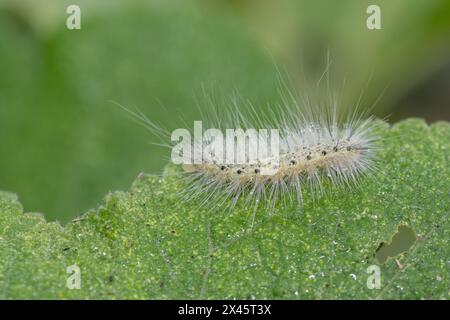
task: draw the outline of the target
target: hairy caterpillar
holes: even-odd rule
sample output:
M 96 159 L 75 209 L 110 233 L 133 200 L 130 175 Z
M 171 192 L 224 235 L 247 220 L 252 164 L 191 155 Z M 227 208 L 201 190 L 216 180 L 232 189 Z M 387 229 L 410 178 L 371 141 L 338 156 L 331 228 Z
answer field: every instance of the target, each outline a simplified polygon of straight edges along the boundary
M 228 163 L 209 157 L 194 148 L 195 142 L 191 143 L 190 154 L 193 158 L 201 158 L 200 162 L 182 164 L 184 171 L 182 175 L 189 187 L 182 193 L 185 199 L 200 199 L 202 206 L 221 208 L 226 207 L 232 208 L 241 198 L 245 205 L 253 207 L 265 206 L 271 211 L 280 200 L 302 206 L 305 188 L 313 198 L 325 193 L 325 184 L 330 184 L 332 188 L 354 188 L 362 176 L 373 173 L 376 169 L 376 157 L 379 138 L 376 133 L 376 124 L 371 117 L 363 120 L 363 113 L 357 115 L 357 108 L 343 120 L 338 116 L 336 103 L 330 102 L 312 105 L 310 99 L 301 101 L 289 91 L 281 91 L 283 104 L 273 108 L 266 114 L 262 114 L 249 103 L 249 113 L 245 115 L 241 110 L 240 100 L 235 99 L 228 108 L 218 108 L 213 101 L 209 100 L 209 107 L 207 122 L 211 124 L 210 128 L 237 128 L 246 131 L 254 128 L 275 129 L 279 130 L 279 151 L 277 159 L 270 157 L 260 158 L 253 162 L 237 163 Z M 171 134 L 157 126 L 143 114 L 125 108 L 133 117 L 167 142 Z M 233 152 L 246 156 L 253 145 L 234 146 Z M 262 174 L 272 169 L 273 174 Z M 205 140 L 200 139 L 200 144 L 205 144 Z

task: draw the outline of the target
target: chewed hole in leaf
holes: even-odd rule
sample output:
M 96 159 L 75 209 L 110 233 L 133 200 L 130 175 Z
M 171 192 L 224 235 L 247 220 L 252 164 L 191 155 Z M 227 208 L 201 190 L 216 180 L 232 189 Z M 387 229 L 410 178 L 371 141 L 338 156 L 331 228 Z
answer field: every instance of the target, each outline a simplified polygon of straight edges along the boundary
M 399 225 L 397 231 L 393 236 L 390 241 L 386 242 L 382 242 L 376 251 L 375 256 L 379 263 L 383 264 L 387 261 L 389 257 L 393 258 L 399 255 L 408 251 L 415 243 L 417 239 L 414 230 L 409 227 L 405 225 Z

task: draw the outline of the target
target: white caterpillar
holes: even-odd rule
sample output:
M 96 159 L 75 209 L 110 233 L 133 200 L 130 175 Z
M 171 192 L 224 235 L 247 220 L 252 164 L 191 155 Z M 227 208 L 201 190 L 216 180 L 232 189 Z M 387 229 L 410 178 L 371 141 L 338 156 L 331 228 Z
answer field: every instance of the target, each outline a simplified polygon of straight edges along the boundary
M 280 131 L 279 156 L 277 163 L 270 158 L 260 159 L 255 163 L 228 164 L 204 157 L 200 163 L 182 165 L 188 188 L 182 192 L 187 200 L 200 199 L 202 205 L 219 208 L 232 207 L 242 198 L 245 204 L 253 207 L 264 206 L 272 210 L 279 201 L 302 204 L 305 188 L 313 198 L 325 192 L 325 184 L 330 184 L 332 188 L 355 187 L 361 177 L 376 170 L 376 153 L 379 139 L 375 131 L 376 122 L 371 118 L 363 119 L 354 112 L 342 122 L 338 119 L 335 105 L 313 106 L 307 101 L 301 107 L 296 99 L 289 91 L 288 98 L 283 95 L 283 105 L 275 108 L 264 117 L 250 104 L 251 114 L 246 117 L 240 111 L 239 103 L 235 101 L 231 107 L 219 109 L 211 101 L 208 120 L 212 123 L 212 128 L 240 128 L 244 130 L 251 128 L 276 128 Z M 154 133 L 161 135 L 161 129 L 150 121 L 141 113 L 135 113 L 127 109 L 136 118 Z M 235 149 L 235 153 L 248 153 L 249 147 Z M 276 173 L 264 176 L 261 172 L 276 168 Z M 165 139 L 171 135 L 165 132 Z
M 329 181 L 334 187 L 355 185 L 358 179 L 364 174 L 374 170 L 374 163 L 377 137 L 373 129 L 374 124 L 372 119 L 362 120 L 354 119 L 342 124 L 337 123 L 336 118 L 319 117 L 314 120 L 308 118 L 298 110 L 296 110 L 278 120 L 281 134 L 279 161 L 272 161 L 272 159 L 261 159 L 255 163 L 233 164 L 219 163 L 206 158 L 199 164 L 182 165 L 189 179 L 196 186 L 186 193 L 188 198 L 203 198 L 204 205 L 210 201 L 219 205 L 233 205 L 242 197 L 246 199 L 247 205 L 252 203 L 256 207 L 262 203 L 271 208 L 282 198 L 291 200 L 295 197 L 300 206 L 303 201 L 303 189 L 308 188 L 312 196 L 323 193 L 325 181 Z M 260 173 L 275 169 L 275 174 L 265 175 Z M 248 148 L 236 152 L 247 153 Z M 248 126 L 241 129 L 247 130 Z

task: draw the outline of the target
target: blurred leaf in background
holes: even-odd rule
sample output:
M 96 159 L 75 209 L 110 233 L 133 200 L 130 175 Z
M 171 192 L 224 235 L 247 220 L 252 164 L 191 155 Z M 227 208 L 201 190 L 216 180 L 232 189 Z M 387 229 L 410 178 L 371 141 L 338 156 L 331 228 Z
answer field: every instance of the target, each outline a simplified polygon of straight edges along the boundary
M 212 5 L 199 6 L 191 2 L 136 2 L 116 1 L 115 5 L 78 1 L 82 14 L 82 29 L 69 31 L 65 28 L 66 10 L 71 1 L 55 1 L 23 2 L 11 1 L 1 7 L 0 30 L 0 69 L 2 73 L 0 89 L 0 189 L 17 192 L 28 210 L 44 212 L 48 218 L 65 221 L 98 203 L 109 190 L 126 189 L 140 171 L 160 173 L 169 153 L 165 150 L 148 145 L 154 138 L 110 101 L 115 101 L 131 108 L 136 106 L 153 120 L 167 127 L 182 125 L 174 119 L 182 116 L 189 125 L 198 115 L 194 96 L 204 84 L 216 83 L 226 93 L 236 88 L 254 101 L 265 101 L 276 95 L 273 63 L 247 33 L 238 18 Z
M 235 89 L 260 108 L 278 100 L 275 65 L 282 65 L 293 79 L 294 87 L 302 93 L 302 78 L 313 79 L 324 70 L 326 55 L 329 49 L 333 62 L 331 74 L 340 87 L 347 77 L 342 103 L 350 108 L 363 90 L 366 106 L 370 106 L 386 90 L 374 112 L 381 116 L 392 113 L 392 120 L 405 116 L 418 115 L 433 118 L 449 119 L 449 96 L 443 94 L 433 110 L 428 110 L 429 104 L 410 93 L 449 63 L 450 1 L 375 1 L 382 8 L 382 30 L 370 31 L 366 27 L 368 1 L 299 1 L 291 0 L 269 1 L 107 1 L 77 1 L 82 13 L 82 30 L 66 30 L 66 7 L 74 2 L 63 0 L 8 0 L 0 3 L 0 189 L 18 193 L 27 211 L 42 211 L 50 219 L 65 221 L 97 204 L 109 190 L 126 189 L 138 172 L 160 172 L 168 156 L 167 150 L 148 145 L 155 139 L 110 101 L 115 101 L 130 108 L 137 107 L 154 121 L 170 129 L 185 125 L 177 118 L 182 118 L 188 125 L 200 117 L 195 98 L 203 83 L 227 95 Z M 449 70 L 438 78 L 438 85 L 428 85 L 427 96 L 448 91 Z M 420 102 L 420 109 L 412 109 L 411 97 Z
M 231 5 L 239 15 L 243 17 L 253 32 L 277 59 L 290 66 L 289 71 L 299 79 L 315 74 L 322 74 L 324 67 L 324 53 L 330 50 L 332 61 L 332 72 L 336 83 L 343 83 L 347 79 L 343 91 L 342 104 L 351 108 L 362 91 L 368 106 L 381 97 L 374 111 L 379 117 L 392 113 L 390 120 L 394 121 L 404 117 L 419 116 L 429 119 L 450 119 L 450 2 L 445 0 L 398 0 L 394 1 L 384 0 L 371 1 L 367 0 L 343 0 L 339 1 L 319 0 L 282 0 L 278 1 L 262 0 L 234 0 L 223 2 Z M 366 21 L 369 15 L 366 11 L 369 5 L 379 5 L 381 12 L 381 30 L 369 30 L 366 26 Z M 412 99 L 406 99 L 412 92 L 423 90 L 414 96 L 438 96 L 440 101 L 432 106 L 425 101 L 419 105 Z M 438 110 L 429 110 L 433 106 Z

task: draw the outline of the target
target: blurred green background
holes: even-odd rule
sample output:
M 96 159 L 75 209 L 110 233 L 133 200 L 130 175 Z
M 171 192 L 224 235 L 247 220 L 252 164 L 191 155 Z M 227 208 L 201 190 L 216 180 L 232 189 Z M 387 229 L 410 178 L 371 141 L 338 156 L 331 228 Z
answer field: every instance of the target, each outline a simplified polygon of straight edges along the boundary
M 405 117 L 418 116 L 430 121 L 450 119 L 450 1 L 426 0 L 365 1 L 361 0 L 323 1 L 280 0 L 186 1 L 130 1 L 0 0 L 0 189 L 18 193 L 26 211 L 43 212 L 50 219 L 64 222 L 101 202 L 103 196 L 110 190 L 127 189 L 139 172 L 160 173 L 169 155 L 168 150 L 148 144 L 156 139 L 128 117 L 126 113 L 110 101 L 115 101 L 130 108 L 137 107 L 153 120 L 170 130 L 200 118 L 201 96 L 202 86 L 225 97 L 235 91 L 261 108 L 279 101 L 276 65 L 290 76 L 293 87 L 301 93 L 305 79 L 312 79 L 324 71 L 328 50 L 332 58 L 332 77 L 342 89 L 342 104 L 350 107 L 364 90 L 364 106 L 369 107 L 379 98 L 373 113 L 393 122 Z M 66 7 L 75 3 L 81 7 L 81 30 L 67 30 L 66 25 Z M 368 4 L 378 4 L 381 8 L 382 30 L 367 30 L 366 25 Z

